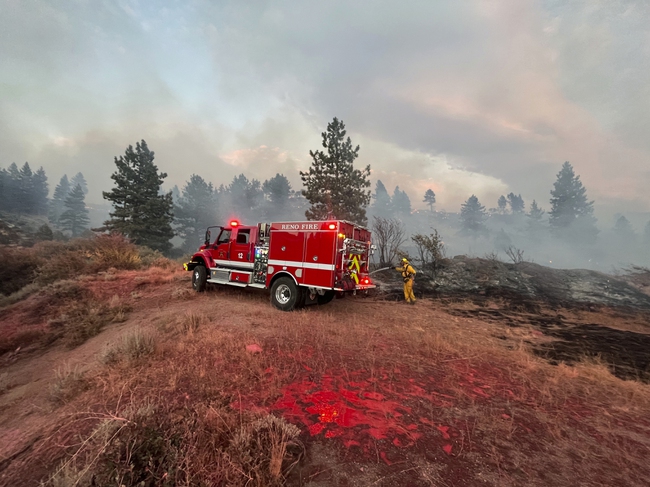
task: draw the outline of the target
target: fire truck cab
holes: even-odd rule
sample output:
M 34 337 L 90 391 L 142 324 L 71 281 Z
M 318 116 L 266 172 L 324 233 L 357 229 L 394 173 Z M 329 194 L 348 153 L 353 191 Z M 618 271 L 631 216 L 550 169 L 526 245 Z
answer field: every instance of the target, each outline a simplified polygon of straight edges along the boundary
M 369 259 L 373 249 L 370 230 L 343 220 L 263 223 L 252 226 L 243 225 L 233 219 L 228 225 L 210 227 L 206 230 L 205 241 L 189 262 L 184 264 L 185 269 L 192 272 L 192 287 L 199 292 L 204 291 L 208 283 L 267 289 L 271 290 L 271 303 L 278 309 L 289 311 L 310 304 L 327 304 L 338 294 L 353 293 L 375 287 L 369 276 Z

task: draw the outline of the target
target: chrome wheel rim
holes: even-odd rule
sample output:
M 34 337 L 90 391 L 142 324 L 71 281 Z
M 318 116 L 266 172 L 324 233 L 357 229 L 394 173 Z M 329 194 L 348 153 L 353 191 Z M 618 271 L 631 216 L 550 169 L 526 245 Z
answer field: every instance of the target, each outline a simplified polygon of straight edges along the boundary
M 280 284 L 277 288 L 275 292 L 275 298 L 277 302 L 284 305 L 288 303 L 291 298 L 291 290 L 289 286 L 285 284 Z

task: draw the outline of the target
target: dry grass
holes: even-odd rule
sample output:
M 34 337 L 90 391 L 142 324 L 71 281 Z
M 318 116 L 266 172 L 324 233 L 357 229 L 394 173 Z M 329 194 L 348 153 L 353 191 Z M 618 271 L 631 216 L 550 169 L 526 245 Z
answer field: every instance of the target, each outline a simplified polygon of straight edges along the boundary
M 300 434 L 300 429 L 281 418 L 272 415 L 268 415 L 242 427 L 238 434 L 233 438 L 230 448 L 231 454 L 243 469 L 244 475 L 251 479 L 251 485 L 268 485 L 281 484 L 291 470 L 298 462 L 302 456 L 304 447 L 298 438 Z
M 434 480 L 441 485 L 464 485 L 481 482 L 491 485 L 574 485 L 577 477 L 586 485 L 642 485 L 650 472 L 646 459 L 650 450 L 650 385 L 617 379 L 598 359 L 586 359 L 574 365 L 553 366 L 530 353 L 530 341 L 538 338 L 530 327 L 517 328 L 446 314 L 434 302 L 421 300 L 416 307 L 359 298 L 285 314 L 269 307 L 267 294 L 222 290 L 192 297 L 192 312 L 180 302 L 169 303 L 166 309 L 150 309 L 149 320 L 157 335 L 135 328 L 105 352 L 110 367 L 102 367 L 91 383 L 96 387 L 88 394 L 71 396 L 68 405 L 82 411 L 105 411 L 86 415 L 93 424 L 80 447 L 76 437 L 59 450 L 49 485 L 63 485 L 93 475 L 97 484 L 152 485 L 309 485 L 296 475 L 304 462 L 316 464 L 324 459 L 309 457 L 301 463 L 303 452 L 316 444 L 303 425 L 279 418 L 282 412 L 270 410 L 288 385 L 305 380 L 318 385 L 329 375 L 349 381 L 360 374 L 374 384 L 384 380 L 397 390 L 412 379 L 448 399 L 449 406 L 419 397 L 398 399 L 411 409 L 410 422 L 422 418 L 450 428 L 453 452 L 430 459 L 429 447 L 441 451 L 441 432 L 419 426 L 425 436 L 408 448 L 395 448 L 390 441 L 377 440 L 371 455 L 352 450 L 336 458 L 343 448 L 336 438 L 317 437 L 320 446 L 337 459 L 335 470 L 351 484 L 366 485 L 396 482 L 402 485 L 426 485 Z M 143 281 L 173 291 L 176 281 L 151 270 L 141 274 Z M 379 457 L 380 448 L 400 458 L 394 466 L 387 466 Z M 351 478 L 361 475 L 358 465 L 372 465 L 373 477 Z M 263 350 L 256 354 L 245 347 L 256 344 Z M 74 430 L 75 424 L 62 424 L 61 431 Z M 309 472 L 318 481 L 320 468 Z
M 72 289 L 78 289 L 78 294 L 60 306 L 58 316 L 48 323 L 58 338 L 62 338 L 71 347 L 75 347 L 83 343 L 90 338 L 97 335 L 108 323 L 125 321 L 127 314 L 132 309 L 119 298 L 114 296 L 108 303 L 100 301 L 92 297 L 82 289 L 73 287 Z
M 0 353 L 12 351 L 19 347 L 39 344 L 45 346 L 61 340 L 71 347 L 76 347 L 97 334 L 109 323 L 124 322 L 132 309 L 131 305 L 123 298 L 114 295 L 106 301 L 95 296 L 81 280 L 62 280 L 49 285 L 34 293 L 26 303 L 15 303 L 15 309 L 9 309 L 4 318 L 0 338 Z
M 190 311 L 180 318 L 180 322 L 178 326 L 179 331 L 184 334 L 193 335 L 203 325 L 208 322 L 209 322 L 209 318 L 204 314 Z
M 166 258 L 158 252 L 144 247 L 137 247 L 120 235 L 99 235 L 91 238 L 75 239 L 68 242 L 48 241 L 39 242 L 33 248 L 10 247 L 0 245 L 0 294 L 4 298 L 13 295 L 9 301 L 0 301 L 0 307 L 5 306 L 25 297 L 35 290 L 34 286 L 27 292 L 17 294 L 26 287 L 35 283 L 38 288 L 61 280 L 72 279 L 85 274 L 93 274 L 110 270 L 131 270 L 143 268 L 155 268 L 166 271 L 179 267 L 177 263 Z
M 123 335 L 117 343 L 105 347 L 101 353 L 99 359 L 103 364 L 111 365 L 116 363 L 123 359 L 132 361 L 140 359 L 154 353 L 156 349 L 156 339 L 152 332 L 143 330 L 138 325 Z
M 67 402 L 81 392 L 86 389 L 87 383 L 78 365 L 72 366 L 68 363 L 58 367 L 55 371 L 54 377 L 49 387 L 50 400 L 56 404 L 62 404 Z
M 152 334 L 136 327 L 123 337 L 121 348 L 121 352 L 130 359 L 134 360 L 154 353 L 155 349 L 155 339 Z

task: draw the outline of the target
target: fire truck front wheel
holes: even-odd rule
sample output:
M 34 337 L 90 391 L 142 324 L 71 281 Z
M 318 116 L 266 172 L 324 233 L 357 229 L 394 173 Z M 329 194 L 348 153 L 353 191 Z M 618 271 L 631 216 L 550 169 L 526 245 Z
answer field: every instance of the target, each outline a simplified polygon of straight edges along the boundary
M 192 286 L 194 290 L 198 292 L 202 292 L 205 290 L 207 282 L 207 275 L 206 268 L 202 265 L 197 265 L 192 272 Z
M 290 311 L 296 308 L 300 291 L 292 279 L 288 277 L 279 277 L 273 284 L 271 288 L 271 304 L 278 309 L 285 311 Z

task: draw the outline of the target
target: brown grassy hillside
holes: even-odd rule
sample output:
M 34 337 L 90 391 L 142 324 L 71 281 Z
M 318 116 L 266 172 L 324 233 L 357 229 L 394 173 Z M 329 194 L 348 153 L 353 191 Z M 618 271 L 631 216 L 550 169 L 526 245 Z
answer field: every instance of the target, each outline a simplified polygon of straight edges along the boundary
M 190 291 L 189 274 L 162 262 L 122 270 L 93 267 L 92 256 L 85 254 L 85 268 L 61 281 L 39 285 L 28 294 L 6 300 L 0 311 L 0 333 L 6 345 L 0 375 L 0 485 L 282 485 L 321 486 L 480 485 L 647 485 L 650 469 L 650 386 L 635 380 L 622 380 L 613 375 L 602 357 L 553 364 L 533 351 L 559 340 L 532 319 L 540 316 L 577 324 L 600 321 L 619 329 L 648 334 L 639 316 L 605 309 L 594 311 L 541 308 L 537 314 L 514 313 L 504 301 L 486 299 L 481 305 L 456 298 L 450 301 L 421 299 L 414 308 L 376 296 L 336 300 L 329 305 L 286 314 L 270 307 L 267 293 L 215 288 L 201 295 Z

